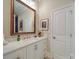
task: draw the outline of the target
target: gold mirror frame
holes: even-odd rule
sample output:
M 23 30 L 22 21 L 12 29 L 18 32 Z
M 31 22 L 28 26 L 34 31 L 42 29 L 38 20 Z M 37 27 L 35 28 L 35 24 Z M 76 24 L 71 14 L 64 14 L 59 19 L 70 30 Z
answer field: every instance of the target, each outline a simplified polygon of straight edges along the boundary
M 14 0 L 11 0 L 11 4 L 10 11 L 10 35 L 14 35 L 21 34 L 32 34 L 33 33 L 33 35 L 36 31 L 36 10 L 35 10 L 20 0 L 15 0 L 17 1 L 28 8 L 34 12 L 34 32 L 25 32 L 18 33 L 14 33 Z

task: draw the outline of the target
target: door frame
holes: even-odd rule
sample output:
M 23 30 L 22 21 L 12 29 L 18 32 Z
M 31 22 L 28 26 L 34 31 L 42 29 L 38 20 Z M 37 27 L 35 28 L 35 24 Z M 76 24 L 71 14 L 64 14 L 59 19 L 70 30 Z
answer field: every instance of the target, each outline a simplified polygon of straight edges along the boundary
M 75 58 L 75 3 L 74 2 L 70 3 L 66 5 L 53 9 L 52 10 L 50 13 L 50 26 L 51 32 L 50 30 L 51 35 L 50 46 L 50 53 L 51 57 L 50 55 L 51 59 L 53 59 L 54 56 L 53 55 L 52 45 L 53 43 L 53 20 L 51 19 L 54 19 L 54 12 L 58 10 L 60 10 L 64 8 L 67 8 L 72 6 L 72 8 L 74 12 L 73 11 L 74 15 L 73 13 L 74 17 L 74 32 L 73 37 L 74 35 L 73 44 L 74 47 L 73 48 L 74 50 L 72 55 L 73 57 L 73 59 Z

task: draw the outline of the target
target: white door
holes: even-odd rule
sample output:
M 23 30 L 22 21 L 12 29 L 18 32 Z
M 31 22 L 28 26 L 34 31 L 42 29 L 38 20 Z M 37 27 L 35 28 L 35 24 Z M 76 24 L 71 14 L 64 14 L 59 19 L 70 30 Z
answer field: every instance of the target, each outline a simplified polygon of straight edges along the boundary
M 73 24 L 74 25 L 73 21 L 73 17 L 72 13 L 73 15 L 73 11 L 72 7 L 67 7 L 69 8 L 65 7 L 67 8 L 63 8 L 55 11 L 54 13 L 53 26 L 53 49 L 52 47 L 53 51 L 54 59 L 71 59 L 71 55 L 69 54 L 71 54 L 72 42 L 72 37 L 74 33 L 72 32 L 73 30 L 71 29 L 75 29 L 74 28 Z

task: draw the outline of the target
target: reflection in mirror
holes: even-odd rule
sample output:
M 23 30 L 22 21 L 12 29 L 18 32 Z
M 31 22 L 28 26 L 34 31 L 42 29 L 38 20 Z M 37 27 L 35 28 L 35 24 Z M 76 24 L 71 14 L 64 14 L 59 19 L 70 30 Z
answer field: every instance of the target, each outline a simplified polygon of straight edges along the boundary
M 17 34 L 30 33 L 34 33 L 35 31 L 35 10 L 30 7 L 21 1 L 19 0 L 14 0 L 14 2 L 13 7 L 14 5 L 13 14 L 13 22 L 14 20 L 13 24 L 12 28 L 13 26 L 12 30 L 13 28 L 13 33 L 16 34 L 17 32 Z M 11 34 L 12 34 L 12 33 L 11 32 Z

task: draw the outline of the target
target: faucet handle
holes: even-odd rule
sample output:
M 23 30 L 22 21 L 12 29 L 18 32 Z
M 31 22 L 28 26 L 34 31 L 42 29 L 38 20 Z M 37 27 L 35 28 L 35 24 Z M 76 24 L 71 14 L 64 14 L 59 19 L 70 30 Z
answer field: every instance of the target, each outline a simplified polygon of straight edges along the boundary
M 20 37 L 20 35 L 17 36 Z

